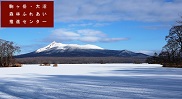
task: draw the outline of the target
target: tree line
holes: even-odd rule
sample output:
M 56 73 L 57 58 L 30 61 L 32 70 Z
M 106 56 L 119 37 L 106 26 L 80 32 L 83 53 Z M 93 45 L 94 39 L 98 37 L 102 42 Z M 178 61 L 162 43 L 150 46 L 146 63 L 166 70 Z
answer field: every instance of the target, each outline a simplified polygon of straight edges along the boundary
M 24 64 L 47 64 L 45 63 L 50 64 L 86 64 L 97 63 L 101 64 L 108 63 L 137 63 L 135 64 L 144 63 L 146 59 L 147 58 L 126 57 L 28 57 L 26 58 L 16 58 L 17 62 Z

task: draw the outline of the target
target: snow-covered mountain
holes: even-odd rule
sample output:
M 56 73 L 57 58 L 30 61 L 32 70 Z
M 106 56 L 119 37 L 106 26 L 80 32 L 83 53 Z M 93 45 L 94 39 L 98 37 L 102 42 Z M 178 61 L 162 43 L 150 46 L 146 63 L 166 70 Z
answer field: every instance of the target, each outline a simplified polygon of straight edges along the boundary
M 104 49 L 95 45 L 91 45 L 89 44 L 85 45 L 71 44 L 66 44 L 58 43 L 54 41 L 55 42 L 53 42 L 47 46 L 39 49 L 35 52 L 40 53 L 45 51 L 56 50 L 54 51 L 59 50 L 64 50 L 71 49 L 69 50 L 82 49 L 95 49 L 102 50 Z
M 65 44 L 54 42 L 52 42 L 52 43 L 48 45 L 33 52 L 17 56 L 17 57 L 21 58 L 28 57 L 136 57 L 145 58 L 149 56 L 147 55 L 146 55 L 142 53 L 136 53 L 131 51 L 125 50 L 110 50 L 99 47 L 99 46 L 87 44 L 87 45 L 70 44 Z

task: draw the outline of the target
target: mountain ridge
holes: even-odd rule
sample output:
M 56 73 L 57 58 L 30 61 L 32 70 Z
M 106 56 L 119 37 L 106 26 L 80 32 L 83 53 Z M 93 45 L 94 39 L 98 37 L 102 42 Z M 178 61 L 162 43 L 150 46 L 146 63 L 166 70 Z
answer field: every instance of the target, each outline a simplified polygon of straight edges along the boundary
M 17 58 L 34 57 L 134 57 L 145 58 L 150 56 L 142 53 L 136 53 L 131 51 L 125 50 L 111 50 L 102 48 L 98 46 L 89 44 L 85 45 L 71 44 L 66 44 L 58 43 L 54 41 L 48 45 L 35 51 L 29 53 L 16 56 Z

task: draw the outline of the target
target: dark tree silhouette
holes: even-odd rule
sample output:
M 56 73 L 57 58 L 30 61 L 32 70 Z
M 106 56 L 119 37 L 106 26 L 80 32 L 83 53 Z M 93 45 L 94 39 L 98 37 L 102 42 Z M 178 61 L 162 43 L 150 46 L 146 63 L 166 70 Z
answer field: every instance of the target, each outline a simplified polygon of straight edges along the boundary
M 179 58 L 181 62 L 182 52 L 182 27 L 181 25 L 177 26 L 174 26 L 171 28 L 168 36 L 166 36 L 166 39 L 167 43 L 164 47 L 165 50 L 166 48 L 166 50 L 169 54 L 170 56 L 169 57 L 173 59 L 169 59 L 173 62 L 177 61 L 175 59 Z
M 157 58 L 154 54 L 154 56 L 148 58 L 147 61 L 149 63 L 158 63 L 169 66 L 171 67 L 172 66 L 178 67 L 181 66 L 182 68 L 182 21 L 178 21 L 178 25 L 173 26 L 170 30 L 168 35 L 165 38 L 165 39 L 167 43 L 162 49 L 161 53 L 160 53 Z
M 6 67 L 13 66 L 15 64 L 15 60 L 14 60 L 13 56 L 15 53 L 20 51 L 20 47 L 16 46 L 14 43 L 14 42 L 7 41 L 0 39 L 0 66 Z
M 181 57 L 179 56 L 180 48 L 178 42 L 174 41 L 176 40 L 170 39 L 166 42 L 168 43 L 163 47 L 162 52 L 165 52 L 167 56 L 167 61 L 170 62 L 174 62 L 177 60 L 174 60 L 178 57 Z

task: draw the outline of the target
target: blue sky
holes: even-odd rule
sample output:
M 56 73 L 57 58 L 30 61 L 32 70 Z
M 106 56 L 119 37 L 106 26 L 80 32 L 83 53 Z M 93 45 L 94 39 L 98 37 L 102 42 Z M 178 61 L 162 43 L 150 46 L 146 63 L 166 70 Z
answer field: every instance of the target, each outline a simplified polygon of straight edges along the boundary
M 180 15 L 182 15 L 182 0 L 54 0 L 55 4 L 54 8 L 55 18 L 54 28 L 0 28 L 0 38 L 6 40 L 13 41 L 20 46 L 22 51 L 20 54 L 30 52 L 36 50 L 41 47 L 43 47 L 50 43 L 54 41 L 68 44 L 72 43 L 81 44 L 93 44 L 101 47 L 107 49 L 121 50 L 125 49 L 130 50 L 136 52 L 142 52 L 147 54 L 151 54 L 155 52 L 159 52 L 165 44 L 165 36 L 168 35 L 168 32 L 172 25 L 176 24 L 175 22 L 180 19 Z M 27 1 L 23 0 L 21 1 Z

